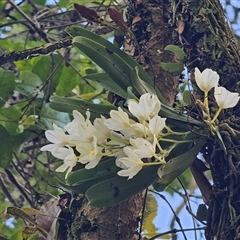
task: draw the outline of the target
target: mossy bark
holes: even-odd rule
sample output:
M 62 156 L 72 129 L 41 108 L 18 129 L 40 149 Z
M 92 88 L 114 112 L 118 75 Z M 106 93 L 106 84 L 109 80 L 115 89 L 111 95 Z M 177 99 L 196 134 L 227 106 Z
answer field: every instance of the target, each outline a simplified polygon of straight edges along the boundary
M 224 13 L 219 0 L 184 1 L 178 0 L 172 0 L 173 14 L 174 16 L 172 24 L 176 24 L 180 22 L 184 27 L 183 33 L 179 34 L 179 38 L 186 53 L 186 64 L 190 70 L 197 66 L 201 71 L 207 68 L 215 69 L 220 75 L 220 85 L 231 91 L 235 91 L 240 92 L 240 67 L 240 54 L 234 39 L 234 34 L 226 22 Z M 209 162 L 213 180 L 213 189 L 208 214 L 205 235 L 207 240 L 222 239 L 220 240 L 240 239 L 240 209 L 239 205 L 240 197 L 240 187 L 239 183 L 240 175 L 240 153 L 239 149 L 240 139 L 240 117 L 239 103 L 234 109 L 228 109 L 222 112 L 218 126 L 226 148 L 226 154 L 222 149 L 214 137 L 210 136 L 207 144 L 205 147 L 205 159 Z M 217 107 L 213 97 L 210 94 L 210 109 L 213 110 Z
M 129 19 L 129 24 L 136 38 L 138 44 L 131 38 L 127 39 L 125 46 L 125 51 L 134 57 L 143 67 L 154 81 L 155 87 L 159 89 L 166 101 L 168 105 L 172 106 L 175 100 L 175 97 L 178 90 L 179 76 L 175 76 L 171 73 L 163 70 L 160 66 L 160 62 L 174 62 L 176 56 L 164 50 L 165 47 L 170 44 L 178 44 L 179 40 L 176 32 L 171 24 L 169 24 L 172 18 L 170 1 L 162 0 L 149 1 L 143 0 L 140 4 L 136 4 L 137 1 L 131 1 L 128 13 Z M 140 53 L 138 52 L 140 48 Z

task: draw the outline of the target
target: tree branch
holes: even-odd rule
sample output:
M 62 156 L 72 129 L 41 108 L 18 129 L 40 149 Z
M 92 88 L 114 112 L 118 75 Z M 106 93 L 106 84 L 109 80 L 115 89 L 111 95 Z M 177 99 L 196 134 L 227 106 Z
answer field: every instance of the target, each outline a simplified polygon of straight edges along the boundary
M 39 55 L 47 55 L 59 49 L 64 48 L 70 47 L 72 44 L 72 38 L 70 37 L 68 37 L 53 43 L 49 43 L 42 45 L 42 46 L 24 50 L 20 51 L 15 51 L 6 53 L 0 56 L 0 66 L 4 65 L 4 64 L 16 61 L 28 59 L 35 57 Z

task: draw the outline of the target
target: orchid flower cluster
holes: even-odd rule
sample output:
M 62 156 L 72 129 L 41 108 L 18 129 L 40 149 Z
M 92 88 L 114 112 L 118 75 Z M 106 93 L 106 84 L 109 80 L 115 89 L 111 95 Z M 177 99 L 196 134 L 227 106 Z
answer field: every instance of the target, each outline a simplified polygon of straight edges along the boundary
M 205 119 L 206 124 L 208 124 L 211 130 L 211 131 L 215 129 L 213 125 L 220 113 L 223 109 L 232 108 L 237 105 L 237 104 L 239 100 L 239 94 L 228 91 L 226 88 L 218 86 L 219 84 L 219 75 L 214 71 L 210 69 L 206 69 L 202 72 L 200 72 L 198 68 L 195 68 L 195 78 L 197 86 L 204 92 L 204 101 L 203 103 L 205 112 L 207 115 L 207 119 Z M 214 95 L 218 108 L 213 118 L 211 119 L 209 110 L 208 97 L 208 93 L 213 87 L 214 89 Z
M 166 165 L 165 159 L 178 144 L 187 141 L 177 141 L 166 137 L 170 135 L 184 135 L 184 132 L 174 132 L 166 124 L 166 118 L 162 118 L 158 114 L 162 105 L 156 95 L 148 93 L 144 93 L 138 101 L 132 99 L 128 100 L 128 113 L 120 107 L 116 110 L 110 110 L 110 118 L 106 119 L 104 116 L 94 119 L 93 124 L 90 120 L 91 114 L 87 109 L 85 118 L 81 113 L 75 110 L 73 112 L 73 120 L 62 129 L 53 123 L 53 130 L 47 130 L 45 133 L 46 137 L 51 143 L 41 148 L 42 151 L 50 151 L 53 156 L 63 160 L 63 164 L 55 170 L 58 172 L 66 172 L 65 179 L 69 174 L 78 163 L 84 164 L 86 169 L 95 168 L 103 157 L 116 157 L 115 163 L 121 170 L 117 172 L 119 176 L 127 177 L 131 180 L 143 167 L 153 165 Z M 198 86 L 204 93 L 203 110 L 206 116 L 204 119 L 205 123 L 209 126 L 212 133 L 216 130 L 214 124 L 222 109 L 231 108 L 235 106 L 239 101 L 239 97 L 238 93 L 233 93 L 227 90 L 223 87 L 218 87 L 219 76 L 216 72 L 210 69 L 205 69 L 202 73 L 195 67 L 195 79 Z M 214 86 L 214 95 L 218 108 L 213 118 L 211 119 L 208 103 L 208 93 Z M 161 145 L 163 141 L 168 142 L 168 147 L 164 149 Z
M 47 130 L 45 133 L 46 137 L 51 143 L 41 148 L 42 151 L 50 151 L 53 156 L 64 161 L 62 165 L 55 170 L 58 172 L 66 172 L 65 179 L 77 163 L 84 164 L 86 169 L 94 168 L 104 156 L 112 156 L 116 157 L 115 164 L 123 170 L 118 171 L 119 176 L 127 177 L 131 180 L 144 166 L 165 164 L 165 158 L 175 146 L 163 150 L 159 142 L 164 136 L 173 133 L 171 129 L 165 125 L 166 118 L 161 118 L 158 114 L 161 108 L 161 104 L 156 95 L 145 93 L 140 98 L 138 102 L 132 99 L 128 100 L 128 109 L 135 120 L 131 119 L 127 113 L 120 107 L 116 110 L 111 110 L 109 120 L 102 116 L 95 119 L 93 123 L 90 120 L 90 112 L 86 110 L 86 119 L 79 111 L 73 110 L 73 120 L 64 127 L 64 130 L 53 123 L 54 130 Z

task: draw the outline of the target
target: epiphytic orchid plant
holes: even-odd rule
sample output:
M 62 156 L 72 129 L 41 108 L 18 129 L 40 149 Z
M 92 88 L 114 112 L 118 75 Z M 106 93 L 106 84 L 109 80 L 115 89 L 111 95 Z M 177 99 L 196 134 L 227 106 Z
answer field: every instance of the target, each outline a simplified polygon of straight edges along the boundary
M 235 106 L 239 100 L 238 93 L 231 93 L 222 87 L 218 87 L 219 75 L 210 69 L 206 69 L 202 73 L 196 68 L 195 77 L 197 85 L 204 93 L 204 106 L 206 110 L 207 118 L 203 121 L 199 121 L 187 115 L 165 105 L 164 99 L 158 89 L 154 89 L 154 84 L 147 74 L 136 61 L 105 39 L 83 28 L 72 26 L 66 30 L 73 38 L 73 45 L 80 51 L 88 56 L 106 72 L 97 76 L 89 74 L 85 78 L 98 80 L 104 87 L 121 97 L 124 101 L 119 101 L 118 106 L 110 105 L 100 105 L 77 99 L 54 96 L 50 99 L 52 108 L 64 110 L 73 114 L 73 120 L 69 123 L 63 129 L 54 124 L 52 130 L 46 130 L 46 138 L 52 143 L 42 147 L 41 151 L 50 151 L 53 156 L 62 160 L 62 165 L 57 168 L 56 172 L 66 172 L 65 181 L 58 179 L 59 184 L 66 189 L 80 193 L 85 193 L 91 205 L 99 207 L 114 205 L 129 198 L 151 184 L 157 190 L 162 190 L 189 167 L 206 142 L 208 134 L 217 132 L 215 122 L 221 110 L 227 108 Z M 214 95 L 219 108 L 212 119 L 208 104 L 208 96 L 209 90 L 214 87 Z M 168 50 L 176 54 L 183 53 L 178 48 L 169 46 Z

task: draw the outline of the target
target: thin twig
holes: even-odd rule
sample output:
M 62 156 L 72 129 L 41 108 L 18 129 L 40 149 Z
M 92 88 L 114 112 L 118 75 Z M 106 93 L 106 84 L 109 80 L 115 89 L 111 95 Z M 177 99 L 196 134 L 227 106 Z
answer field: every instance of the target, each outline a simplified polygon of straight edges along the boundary
M 200 228 L 196 228 L 180 229 L 174 229 L 158 234 L 153 237 L 147 240 L 153 240 L 160 237 L 165 235 L 168 234 L 177 234 L 175 233 L 180 232 L 185 231 L 183 232 L 190 231 L 203 230 L 206 228 L 204 227 L 198 227 Z
M 29 18 L 29 16 L 24 13 L 12 0 L 7 0 L 9 4 L 11 4 L 12 7 L 27 20 L 34 30 L 38 33 L 41 38 L 43 38 L 44 41 L 48 43 L 50 42 L 48 38 L 46 33 L 39 28 L 37 26 L 31 18 Z
M 187 240 L 187 238 L 184 231 L 181 223 L 180 220 L 175 211 L 169 202 L 164 195 L 161 194 L 155 191 L 151 190 L 149 190 L 149 191 L 154 193 L 161 197 L 167 204 L 171 210 L 175 217 L 176 221 L 177 222 L 179 226 L 182 230 L 181 230 L 183 234 L 185 240 Z
M 33 204 L 31 200 L 19 184 L 13 174 L 8 169 L 4 169 L 5 173 L 7 174 L 8 178 L 13 185 L 17 188 L 28 203 L 31 207 Z
M 144 216 L 145 210 L 147 199 L 148 192 L 148 188 L 146 188 L 146 192 L 145 192 L 143 204 L 142 213 L 141 219 L 139 232 L 140 234 L 139 235 L 139 239 L 137 240 L 141 240 L 141 236 L 142 228 L 144 220 Z
M 5 185 L 3 180 L 1 175 L 0 177 L 0 184 L 1 190 L 4 194 L 5 196 L 13 206 L 21 207 L 15 202 L 15 201 L 12 197 Z

